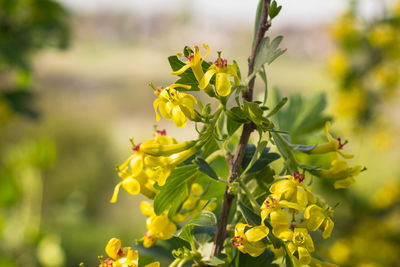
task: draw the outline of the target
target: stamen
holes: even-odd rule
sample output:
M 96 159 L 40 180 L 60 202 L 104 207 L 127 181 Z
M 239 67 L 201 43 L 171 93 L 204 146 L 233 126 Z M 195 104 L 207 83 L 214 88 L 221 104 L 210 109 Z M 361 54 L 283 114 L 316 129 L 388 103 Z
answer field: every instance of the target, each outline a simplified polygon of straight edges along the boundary
M 157 86 L 157 88 L 155 88 L 154 94 L 157 96 L 159 96 L 161 92 L 164 88 L 163 86 Z
M 138 151 L 140 150 L 140 145 L 143 143 L 138 143 L 137 145 L 132 148 L 132 150 L 137 152 Z
M 154 243 L 154 239 L 150 233 L 146 232 L 144 235 L 144 237 L 148 239 L 153 243 Z
M 267 197 L 265 201 L 264 200 L 264 205 L 267 209 L 271 209 L 276 207 L 278 203 L 276 199 L 273 197 L 269 197 L 271 196 Z
M 189 61 L 190 63 L 192 59 L 193 59 L 194 55 L 189 55 L 188 59 Z
M 343 144 L 342 141 L 340 137 L 338 138 L 337 139 L 338 143 L 339 141 L 339 145 L 338 149 L 342 149 L 344 146 L 345 145 L 349 142 L 346 140 L 345 141 Z
M 156 132 L 158 135 L 165 136 L 167 134 L 166 129 L 162 129 L 164 130 L 159 131 L 161 130 L 156 130 Z
M 233 237 L 231 241 L 232 245 L 237 246 L 235 247 L 243 246 L 243 239 L 244 241 L 243 237 L 239 236 L 234 236 L 236 237 Z
M 303 182 L 305 178 L 305 175 L 304 174 L 300 174 L 300 172 L 296 171 L 293 175 L 293 179 L 296 180 L 300 181 L 298 182 Z
M 109 258 L 106 258 L 108 259 L 102 261 L 101 267 L 112 267 L 113 265 L 113 260 Z

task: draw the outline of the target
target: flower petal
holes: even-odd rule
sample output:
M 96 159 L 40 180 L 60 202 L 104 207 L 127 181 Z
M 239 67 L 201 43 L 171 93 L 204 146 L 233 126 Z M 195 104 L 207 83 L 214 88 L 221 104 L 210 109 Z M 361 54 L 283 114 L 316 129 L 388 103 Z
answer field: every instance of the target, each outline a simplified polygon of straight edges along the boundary
M 172 109 L 172 119 L 174 123 L 178 128 L 182 128 L 186 126 L 186 122 L 187 123 L 185 114 L 183 113 L 179 106 L 178 106 Z
M 122 181 L 122 185 L 125 190 L 130 194 L 135 195 L 140 193 L 140 185 L 138 181 L 132 177 L 130 177 Z
M 189 68 L 190 68 L 190 63 L 188 63 L 183 66 L 183 67 L 176 71 L 172 71 L 171 74 L 175 75 L 179 75 L 183 73 Z
M 215 64 L 209 67 L 209 68 L 204 75 L 200 82 L 198 87 L 201 89 L 205 89 L 209 83 L 212 77 L 216 72 Z
M 256 242 L 264 238 L 268 235 L 269 231 L 268 227 L 261 225 L 260 225 L 252 228 L 247 231 L 246 231 L 245 235 L 249 242 Z
M 114 189 L 113 195 L 110 201 L 110 203 L 116 203 L 118 198 L 119 190 L 122 182 L 121 182 L 117 184 Z
M 228 77 L 227 73 L 223 73 L 217 72 L 216 75 L 216 91 L 218 95 L 222 96 L 226 96 L 230 94 L 231 90 L 231 83 Z

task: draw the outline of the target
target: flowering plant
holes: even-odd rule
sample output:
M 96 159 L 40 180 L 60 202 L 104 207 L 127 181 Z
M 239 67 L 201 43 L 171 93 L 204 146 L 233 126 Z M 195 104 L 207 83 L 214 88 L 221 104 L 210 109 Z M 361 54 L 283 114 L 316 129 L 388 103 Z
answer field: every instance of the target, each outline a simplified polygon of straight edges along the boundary
M 279 92 L 275 92 L 276 104 L 268 104 L 269 91 L 266 67 L 286 51 L 280 48 L 281 36 L 271 39 L 265 35 L 281 8 L 276 1 L 260 0 L 257 11 L 254 38 L 250 57 L 247 76 L 243 77 L 236 61 L 223 58 L 221 52 L 217 52 L 214 61 L 206 61 L 214 54 L 208 45 L 203 44 L 204 54 L 198 46 L 184 48 L 182 52 L 168 58 L 173 74 L 179 77 L 173 85 L 155 87 L 150 83 L 156 97 L 153 103 L 157 122 L 162 117 L 173 122 L 176 127 L 195 127 L 199 136 L 193 140 L 179 142 L 165 131 L 156 130 L 152 138 L 141 143 L 132 143 L 132 155 L 116 169 L 121 180 L 115 187 L 111 202 L 116 203 L 121 186 L 130 195 L 142 194 L 151 202 L 141 202 L 141 212 L 147 217 L 146 223 L 147 231 L 137 243 L 142 243 L 145 248 L 151 247 L 161 240 L 168 240 L 174 237 L 181 239 L 185 244 L 171 251 L 175 259 L 169 266 L 184 266 L 188 261 L 196 266 L 279 266 L 275 263 L 282 259 L 286 265 L 337 266 L 321 259 L 317 256 L 311 232 L 320 230 L 323 238 L 329 238 L 334 228 L 333 209 L 323 198 L 314 194 L 311 186 L 314 177 L 331 180 L 335 188 L 347 188 L 355 182 L 355 178 L 364 168 L 360 165 L 353 166 L 350 161 L 351 155 L 342 152 L 346 143 L 330 134 L 330 118 L 323 115 L 325 103 L 323 98 L 307 102 L 292 101 L 285 110 L 288 99 L 279 97 Z M 101 258 L 101 266 L 140 266 L 138 251 L 122 247 L 120 239 L 112 238 L 106 246 L 107 259 Z M 258 74 L 265 84 L 264 101 L 253 101 L 255 79 Z M 323 157 L 332 154 L 331 166 L 316 166 L 308 164 L 307 157 Z M 321 130 L 325 126 L 326 144 L 312 141 L 310 133 Z M 209 103 L 204 103 L 192 95 L 193 91 L 204 91 Z M 158 266 L 159 262 L 152 262 L 149 266 Z M 219 104 L 216 108 L 212 101 Z

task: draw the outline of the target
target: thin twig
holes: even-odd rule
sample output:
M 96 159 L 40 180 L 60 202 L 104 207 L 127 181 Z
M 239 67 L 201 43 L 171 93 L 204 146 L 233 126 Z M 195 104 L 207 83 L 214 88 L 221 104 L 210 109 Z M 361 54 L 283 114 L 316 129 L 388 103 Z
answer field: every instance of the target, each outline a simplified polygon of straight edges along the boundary
M 221 209 L 221 213 L 218 222 L 217 230 L 214 242 L 214 248 L 213 246 L 212 256 L 216 256 L 220 254 L 223 248 L 224 242 L 226 235 L 226 227 L 233 200 L 235 196 L 231 193 L 229 185 L 225 189 L 224 197 Z M 253 123 L 249 123 L 244 125 L 237 150 L 233 158 L 230 163 L 230 172 L 228 180 L 230 184 L 237 179 L 240 167 L 243 160 L 247 144 L 251 133 L 255 128 Z M 254 64 L 258 48 L 266 32 L 270 26 L 268 19 L 268 8 L 270 4 L 270 0 L 264 0 L 258 30 L 254 47 L 253 46 L 249 61 L 248 77 L 254 72 Z M 243 99 L 247 101 L 253 101 L 253 95 L 255 76 L 248 82 L 248 91 L 243 94 Z

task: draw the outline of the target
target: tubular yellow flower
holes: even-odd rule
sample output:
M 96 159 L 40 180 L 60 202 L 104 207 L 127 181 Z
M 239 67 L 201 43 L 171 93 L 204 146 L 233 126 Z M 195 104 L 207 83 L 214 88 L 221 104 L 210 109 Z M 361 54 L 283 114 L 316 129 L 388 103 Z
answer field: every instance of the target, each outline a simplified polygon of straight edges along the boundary
M 193 140 L 191 141 L 186 141 L 181 143 L 173 144 L 163 144 L 157 143 L 152 140 L 150 140 L 145 142 L 140 145 L 140 150 L 144 152 L 146 154 L 157 157 L 162 156 L 170 156 L 177 153 L 187 150 L 192 147 L 198 142 Z
M 235 227 L 235 236 L 231 239 L 231 243 L 239 249 L 243 253 L 247 253 L 253 257 L 257 257 L 264 252 L 267 247 L 268 246 L 261 241 L 268 235 L 269 231 L 268 227 L 263 225 L 255 226 L 251 226 L 247 224 L 239 223 Z M 247 231 L 246 228 L 250 228 Z
M 112 238 L 108 243 L 105 249 L 106 253 L 110 258 L 102 261 L 99 267 L 137 267 L 139 258 L 138 251 L 133 250 L 129 247 L 122 248 L 121 241 L 116 238 Z M 144 266 L 147 267 L 158 267 L 160 262 L 155 262 Z
M 318 145 L 310 151 L 307 153 L 312 154 L 320 154 L 332 152 L 336 152 L 340 154 L 342 157 L 347 158 L 351 158 L 354 156 L 352 155 L 345 154 L 340 151 L 346 143 L 341 144 L 341 138 L 334 139 L 329 133 L 330 126 L 330 122 L 326 122 L 325 127 L 325 135 L 328 141 L 328 143 Z
M 118 173 L 122 180 L 122 181 L 115 186 L 112 198 L 111 198 L 110 202 L 113 203 L 117 202 L 119 192 L 121 185 L 125 190 L 125 191 L 132 195 L 136 195 L 140 193 L 144 195 L 149 198 L 153 198 L 157 191 L 154 187 L 154 182 L 153 178 L 155 174 L 152 170 L 148 169 L 146 170 L 142 170 L 138 175 L 134 175 L 132 171 L 124 164 L 118 167 Z
M 261 224 L 264 225 L 264 221 L 269 215 L 270 217 L 271 224 L 273 228 L 272 233 L 279 238 L 280 238 L 281 233 L 288 231 L 289 225 L 289 221 L 285 213 L 282 208 L 290 206 L 291 208 L 300 210 L 302 209 L 298 204 L 294 204 L 289 202 L 285 200 L 282 200 L 278 202 L 278 198 L 273 195 L 269 195 L 266 199 L 261 207 Z
M 207 50 L 206 54 L 203 59 L 201 56 L 200 50 L 198 46 L 194 46 L 194 50 L 195 50 L 193 55 L 191 54 L 189 55 L 188 60 L 182 68 L 176 71 L 171 72 L 171 74 L 178 75 L 184 73 L 187 69 L 191 68 L 193 72 L 194 75 L 199 83 L 200 83 L 201 79 L 203 78 L 204 74 L 202 67 L 202 64 L 204 60 L 208 55 L 210 51 L 208 45 L 204 44 L 203 43 L 203 47 Z M 178 53 L 177 56 L 181 56 L 181 53 Z
M 158 185 L 162 186 L 165 184 L 166 180 L 170 174 L 176 167 L 176 166 L 180 164 L 190 157 L 198 151 L 198 146 L 193 146 L 188 149 L 179 153 L 173 154 L 167 157 L 161 157 L 163 156 L 157 157 L 149 155 L 145 157 L 145 165 L 150 168 L 154 169 L 154 173 L 153 180 L 157 181 Z
M 326 207 L 322 208 L 314 204 L 307 207 L 304 213 L 304 218 L 307 219 L 307 226 L 308 230 L 313 231 L 320 229 L 324 232 L 323 233 L 322 235 L 324 239 L 329 238 L 334 227 L 334 224 L 332 220 L 333 216 L 333 210 L 329 208 L 326 204 Z
M 227 60 L 220 58 L 220 54 L 218 58 L 214 63 L 206 72 L 202 80 L 200 81 L 199 86 L 200 89 L 204 89 L 208 86 L 211 79 L 216 74 L 216 91 L 218 95 L 222 96 L 226 96 L 230 94 L 231 90 L 231 83 L 228 76 L 234 77 L 234 82 L 236 85 L 240 85 L 240 80 L 235 66 L 227 64 Z
M 168 120 L 172 120 L 178 128 L 182 128 L 186 126 L 187 122 L 186 117 L 193 121 L 196 117 L 194 110 L 194 107 L 197 103 L 197 101 L 192 95 L 180 92 L 174 89 L 180 87 L 187 89 L 191 89 L 191 86 L 180 84 L 173 84 L 168 87 L 159 89 L 154 92 L 159 97 L 154 101 L 153 105 L 156 115 L 156 120 L 159 121 L 160 117 L 158 111 L 159 110 L 161 114 L 164 118 Z
M 313 171 L 311 173 L 321 178 L 327 179 L 331 179 L 336 180 L 334 184 L 335 189 L 346 188 L 350 186 L 355 183 L 354 177 L 360 173 L 364 166 L 359 165 L 354 166 L 356 167 L 349 167 L 347 162 L 344 160 L 336 159 L 331 162 L 332 167 L 328 170 L 324 169 Z
M 148 217 L 146 221 L 146 225 L 148 230 L 145 234 L 142 240 L 145 247 L 149 247 L 153 245 L 158 239 L 165 240 L 172 238 L 173 234 L 177 229 L 175 224 L 169 220 L 167 214 L 156 215 L 151 204 L 146 202 L 142 202 L 140 206 L 142 213 Z
M 293 176 L 287 176 L 281 177 L 286 179 L 279 181 L 275 183 L 270 187 L 270 191 L 276 198 L 279 203 L 282 199 L 288 201 L 283 203 L 286 207 L 298 209 L 302 210 L 306 207 L 308 203 L 315 203 L 316 199 L 307 186 L 302 183 L 304 179 L 304 175 L 302 175 L 298 172 L 295 172 Z
M 287 237 L 285 241 L 287 241 L 286 246 L 288 251 L 292 257 L 296 257 L 300 263 L 301 264 L 308 264 L 310 263 L 312 259 L 309 253 L 314 251 L 314 247 L 313 242 L 311 237 L 308 233 L 307 229 L 303 228 L 295 228 L 293 232 L 290 233 Z M 298 253 L 298 257 L 297 257 L 293 255 L 297 252 Z

